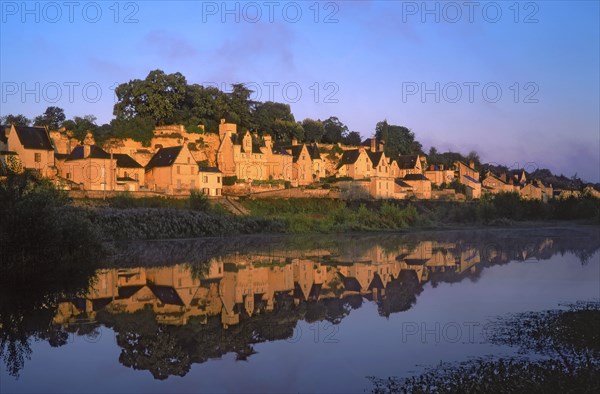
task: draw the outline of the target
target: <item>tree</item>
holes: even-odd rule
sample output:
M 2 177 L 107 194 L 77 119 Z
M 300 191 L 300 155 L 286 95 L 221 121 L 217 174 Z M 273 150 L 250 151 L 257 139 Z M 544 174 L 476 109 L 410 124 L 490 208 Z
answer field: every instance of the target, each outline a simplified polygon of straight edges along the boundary
M 152 119 L 156 125 L 160 125 L 171 124 L 175 122 L 177 113 L 182 107 L 185 97 L 187 82 L 185 78 L 181 73 L 167 74 L 160 70 L 153 70 L 148 75 L 145 80 L 136 79 L 120 85 L 115 90 L 117 100 L 113 112 L 117 119 L 129 119 L 140 116 Z
M 257 131 L 262 134 L 273 134 L 273 130 L 277 124 L 281 127 L 283 121 L 286 124 L 288 128 L 298 129 L 290 123 L 296 123 L 289 104 L 278 103 L 269 101 L 267 102 L 256 104 L 253 116 Z M 288 141 L 292 136 L 287 135 L 282 138 Z
M 323 123 L 319 120 L 315 120 L 307 118 L 302 121 L 302 126 L 304 130 L 305 136 L 305 140 L 308 142 L 321 142 L 325 131 Z
M 243 129 L 254 131 L 257 129 L 252 114 L 257 103 L 249 99 L 253 92 L 243 84 L 239 83 L 232 86 L 233 91 L 227 95 L 228 99 L 228 109 L 227 116 L 228 120 L 232 119 Z
M 304 140 L 304 131 L 300 123 L 298 123 L 291 121 L 282 120 L 276 119 L 273 123 L 271 135 L 277 140 L 289 142 L 292 138 L 296 138 L 299 142 Z
M 331 117 L 323 121 L 324 131 L 323 142 L 330 143 L 337 143 L 342 142 L 343 138 L 347 136 L 348 131 L 348 127 L 341 122 L 337 117 Z
M 385 121 L 378 122 L 376 126 L 376 139 L 385 141 L 385 152 L 388 157 L 394 157 L 398 155 L 417 154 L 422 152 L 422 146 L 415 138 L 414 133 L 404 126 L 389 125 L 386 119 Z
M 115 119 L 111 122 L 112 132 L 115 137 L 124 139 L 127 138 L 131 138 L 136 141 L 140 142 L 145 146 L 149 146 L 152 138 L 153 138 L 154 126 L 154 120 L 147 117 L 136 117 L 131 119 Z
M 353 132 L 349 132 L 347 136 L 343 138 L 343 143 L 347 145 L 354 146 L 358 146 L 361 144 L 362 140 L 361 136 L 360 136 L 359 132 L 355 131 L 351 131 Z
M 93 115 L 86 115 L 82 117 L 76 116 L 71 120 L 67 120 L 62 124 L 65 128 L 73 133 L 73 138 L 77 139 L 78 141 L 83 142 L 90 131 L 93 135 L 97 127 L 96 122 L 96 117 Z
M 47 126 L 51 130 L 56 130 L 60 128 L 65 120 L 66 119 L 65 114 L 63 109 L 58 107 L 50 106 L 46 110 L 43 115 L 37 116 L 34 121 L 34 126 Z
M 0 124 L 9 125 L 13 124 L 16 126 L 28 126 L 31 124 L 31 120 L 21 114 L 15 115 L 10 114 L 0 118 Z

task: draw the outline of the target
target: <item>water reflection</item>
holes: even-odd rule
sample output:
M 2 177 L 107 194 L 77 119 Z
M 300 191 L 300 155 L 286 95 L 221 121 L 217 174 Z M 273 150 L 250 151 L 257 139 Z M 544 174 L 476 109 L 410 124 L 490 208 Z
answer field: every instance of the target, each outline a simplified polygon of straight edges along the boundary
M 222 239 L 133 243 L 111 245 L 115 258 L 103 263 L 112 267 L 99 269 L 85 293 L 66 292 L 55 302 L 27 313 L 32 316 L 51 316 L 37 320 L 19 321 L 13 312 L 11 321 L 2 320 L 2 351 L 6 364 L 13 360 L 10 373 L 18 374 L 28 353 L 27 348 L 17 363 L 11 353 L 20 352 L 10 344 L 25 344 L 29 338 L 46 340 L 54 346 L 66 345 L 68 332 L 94 338 L 102 326 L 113 328 L 120 351 L 119 362 L 127 367 L 150 371 L 155 378 L 164 379 L 171 375 L 184 376 L 192 365 L 232 352 L 242 361 L 254 353 L 253 344 L 274 340 L 295 341 L 295 328 L 299 321 L 326 322 L 324 334 L 328 340 L 335 340 L 336 326 L 352 311 L 366 302 L 376 303 L 379 315 L 385 316 L 410 309 L 416 302 L 426 283 L 457 282 L 467 279 L 476 280 L 486 267 L 516 261 L 531 262 L 548 259 L 558 253 L 573 252 L 584 265 L 600 246 L 599 229 L 572 228 L 534 230 L 455 232 L 421 234 L 269 239 L 249 237 L 232 240 Z M 1 312 L 4 319 L 10 305 L 4 305 Z

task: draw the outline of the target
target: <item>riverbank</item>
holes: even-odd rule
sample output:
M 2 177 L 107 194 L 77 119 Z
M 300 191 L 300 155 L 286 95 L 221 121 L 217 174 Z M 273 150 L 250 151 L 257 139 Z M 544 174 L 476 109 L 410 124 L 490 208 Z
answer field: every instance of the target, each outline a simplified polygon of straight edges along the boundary
M 185 200 L 169 201 L 119 198 L 97 203 L 82 204 L 80 200 L 74 209 L 83 214 L 100 233 L 102 241 L 147 239 L 217 237 L 252 234 L 294 234 L 374 232 L 501 227 L 551 226 L 569 224 L 600 224 L 600 199 L 575 199 L 544 203 L 540 201 L 521 200 L 517 195 L 498 195 L 493 198 L 487 198 L 471 202 L 391 201 L 355 201 L 308 199 L 242 199 L 237 202 L 249 214 L 245 216 L 233 215 L 214 202 L 192 209 L 194 204 Z

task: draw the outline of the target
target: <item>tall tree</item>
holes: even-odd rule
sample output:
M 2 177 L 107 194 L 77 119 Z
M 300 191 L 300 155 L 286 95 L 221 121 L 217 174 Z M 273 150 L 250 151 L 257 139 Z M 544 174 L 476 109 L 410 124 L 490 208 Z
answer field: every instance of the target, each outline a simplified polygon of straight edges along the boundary
M 337 143 L 342 142 L 343 138 L 347 136 L 348 132 L 348 127 L 341 122 L 337 117 L 333 116 L 323 121 L 324 131 L 323 142 L 330 143 Z
M 344 137 L 343 142 L 344 144 L 352 146 L 358 146 L 361 144 L 362 140 L 360 133 L 356 131 L 353 131 L 348 133 L 346 137 Z
M 404 126 L 389 125 L 386 119 L 385 121 L 378 122 L 376 126 L 376 139 L 385 141 L 385 153 L 390 157 L 394 157 L 398 155 L 415 154 L 422 153 L 422 145 L 415 138 L 414 133 Z
M 273 133 L 277 121 L 282 122 L 290 122 L 289 126 L 293 129 L 297 130 L 296 126 L 291 126 L 291 123 L 296 123 L 290 107 L 289 104 L 285 104 L 268 101 L 263 103 L 257 103 L 253 115 L 255 122 L 257 131 L 262 134 L 268 133 L 274 136 Z M 285 139 L 289 139 L 287 135 Z M 282 123 L 277 123 L 281 126 Z
M 55 130 L 59 129 L 62 125 L 66 118 L 63 108 L 53 106 L 49 106 L 45 111 L 43 115 L 37 116 L 34 120 L 34 126 L 47 126 L 51 130 Z
M 31 120 L 21 114 L 15 115 L 10 114 L 0 118 L 0 124 L 8 125 L 13 124 L 17 126 L 28 126 L 31 124 Z
M 321 142 L 325 131 L 323 123 L 319 120 L 315 120 L 307 118 L 302 121 L 302 126 L 304 130 L 305 136 L 305 140 L 308 142 Z
M 228 102 L 229 106 L 227 116 L 229 122 L 231 118 L 243 129 L 247 129 L 253 131 L 257 129 L 252 114 L 256 106 L 256 102 L 252 101 L 249 96 L 254 92 L 241 83 L 232 85 L 232 92 L 228 94 Z
M 76 116 L 71 120 L 67 120 L 62 124 L 65 128 L 73 133 L 73 138 L 77 139 L 78 141 L 83 142 L 86 137 L 88 132 L 94 133 L 97 127 L 96 122 L 96 117 L 93 115 L 86 115 L 82 117 Z
M 156 125 L 171 124 L 175 122 L 177 113 L 182 107 L 185 96 L 187 85 L 186 79 L 181 73 L 167 74 L 161 70 L 153 70 L 148 75 L 145 80 L 132 80 L 127 83 L 119 85 L 115 90 L 117 101 L 113 112 L 117 119 L 130 119 L 137 116 L 153 119 Z

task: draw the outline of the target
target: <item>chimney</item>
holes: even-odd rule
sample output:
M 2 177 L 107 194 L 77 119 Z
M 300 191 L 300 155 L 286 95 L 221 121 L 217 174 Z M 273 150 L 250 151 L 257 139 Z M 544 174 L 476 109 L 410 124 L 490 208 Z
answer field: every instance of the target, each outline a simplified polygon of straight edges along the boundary
M 370 140 L 370 148 L 372 152 L 376 152 L 377 150 L 377 142 L 375 137 L 372 137 Z
M 385 141 L 383 140 L 381 140 L 379 144 L 379 151 L 383 152 L 384 150 Z
M 297 145 L 298 143 L 298 141 L 296 137 L 292 137 L 292 145 Z
M 91 145 L 87 144 L 84 144 L 83 146 L 84 158 L 86 158 L 90 156 L 91 150 Z
M 439 165 L 440 172 L 441 171 L 445 170 L 444 169 L 444 165 Z
M 475 161 L 471 160 L 469 162 L 469 167 L 474 169 L 474 162 Z
M 430 171 L 434 171 L 435 168 L 433 164 L 431 164 L 429 169 Z

